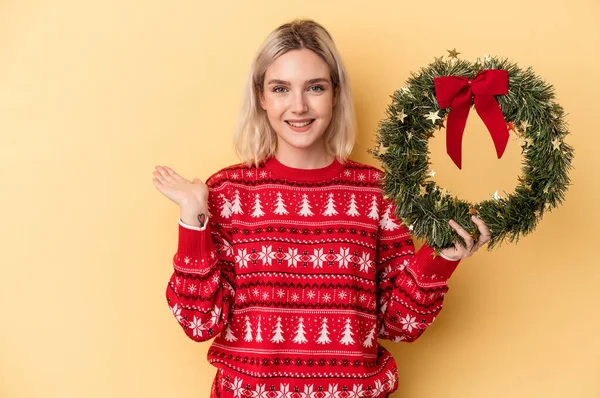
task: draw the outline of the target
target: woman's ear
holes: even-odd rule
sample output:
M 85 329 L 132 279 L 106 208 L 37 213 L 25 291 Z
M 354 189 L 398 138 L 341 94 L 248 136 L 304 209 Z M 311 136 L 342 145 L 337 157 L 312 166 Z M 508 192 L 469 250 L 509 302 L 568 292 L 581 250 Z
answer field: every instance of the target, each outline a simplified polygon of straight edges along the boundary
M 340 85 L 338 84 L 335 89 L 334 91 L 333 102 L 333 107 L 335 107 L 338 101 L 339 96 L 340 92 Z
M 258 86 L 255 89 L 256 95 L 260 103 L 261 108 L 264 110 L 266 110 L 265 105 L 265 99 L 263 93 Z

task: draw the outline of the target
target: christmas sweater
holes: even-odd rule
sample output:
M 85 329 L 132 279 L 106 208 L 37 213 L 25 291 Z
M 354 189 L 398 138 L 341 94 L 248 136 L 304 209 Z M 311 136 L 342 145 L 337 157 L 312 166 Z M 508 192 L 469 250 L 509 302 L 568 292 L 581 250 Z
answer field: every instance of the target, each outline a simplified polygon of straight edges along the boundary
M 203 228 L 187 227 L 180 219 L 178 248 L 173 258 L 174 271 L 169 281 L 166 294 L 170 309 L 188 337 L 196 341 L 214 339 L 207 355 L 209 362 L 218 368 L 211 397 L 300 398 L 385 397 L 397 389 L 397 366 L 390 353 L 378 343 L 378 339 L 412 342 L 430 325 L 441 310 L 444 297 L 448 290 L 447 281 L 458 263 L 435 255 L 426 244 L 416 253 L 407 227 L 396 218 L 394 202 L 384 196 L 380 184 L 383 173 L 377 168 L 352 161 L 342 163 L 335 161 L 325 168 L 306 170 L 287 167 L 272 156 L 259 167 L 231 166 L 216 173 L 207 180 L 209 191 L 209 220 Z

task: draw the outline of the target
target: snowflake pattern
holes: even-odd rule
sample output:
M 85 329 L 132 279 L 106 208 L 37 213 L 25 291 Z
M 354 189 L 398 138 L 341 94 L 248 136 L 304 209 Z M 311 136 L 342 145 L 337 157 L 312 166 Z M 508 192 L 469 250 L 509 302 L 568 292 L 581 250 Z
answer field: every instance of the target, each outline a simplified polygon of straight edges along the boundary
M 411 317 L 409 313 L 404 317 L 406 318 L 401 318 L 400 321 L 401 322 L 403 326 L 402 325 L 403 330 L 408 330 L 408 332 L 412 332 L 412 330 L 418 328 L 418 324 L 416 321 L 416 317 Z
M 406 229 L 402 230 L 389 201 L 370 184 L 384 177 L 379 171 L 364 167 L 343 169 L 343 174 L 349 180 L 335 180 L 357 187 L 347 190 L 329 189 L 325 186 L 278 187 L 278 178 L 263 170 L 237 169 L 226 173 L 231 180 L 227 189 L 216 186 L 213 203 L 221 217 L 215 217 L 210 230 L 216 250 L 200 257 L 188 256 L 176 259 L 197 269 L 201 278 L 176 277 L 172 283 L 173 289 L 185 294 L 203 292 L 202 301 L 190 301 L 182 310 L 181 301 L 170 308 L 174 316 L 187 330 L 188 334 L 205 339 L 217 334 L 233 349 L 236 341 L 265 349 L 273 343 L 283 348 L 307 342 L 335 346 L 341 344 L 354 348 L 377 346 L 377 329 L 370 321 L 333 314 L 323 326 L 321 317 L 302 308 L 337 308 L 366 310 L 375 315 L 377 311 L 390 312 L 389 322 L 397 326 L 389 331 L 382 327 L 381 334 L 395 341 L 411 340 L 428 325 L 432 316 L 406 314 L 407 306 L 399 296 L 384 295 L 380 304 L 374 287 L 365 288 L 361 283 L 384 279 L 406 269 L 409 263 L 407 259 L 398 260 L 398 253 L 405 255 Z M 292 379 L 278 386 L 232 376 L 221 383 L 237 398 L 365 398 L 389 395 L 398 376 L 389 372 L 367 384 L 358 380 L 320 385 Z M 418 303 L 409 305 L 420 309 L 420 303 L 425 297 L 432 301 L 446 293 L 414 290 L 414 279 L 402 277 L 403 287 Z M 270 190 L 263 190 L 263 185 L 240 178 L 274 178 L 269 182 Z M 215 262 L 199 265 L 209 256 L 218 256 L 221 272 L 212 272 Z M 228 298 L 230 308 L 214 305 L 217 292 Z M 381 243 L 386 253 L 381 259 L 375 255 L 375 244 Z M 317 366 L 306 358 L 298 366 Z M 267 306 L 271 309 L 286 308 L 281 313 L 264 311 Z M 250 315 L 245 324 L 241 317 L 244 313 Z M 219 237 L 216 225 L 226 232 Z M 278 354 L 279 361 L 292 355 Z M 237 212 L 236 203 L 241 203 L 242 212 Z M 397 231 L 389 234 L 379 235 L 381 231 Z M 278 282 L 269 275 L 281 275 Z M 334 282 L 326 287 L 322 280 Z
M 200 318 L 199 320 L 195 315 L 193 319 L 189 324 L 190 329 L 192 329 L 193 335 L 195 337 L 202 337 L 203 333 L 202 332 L 207 329 L 206 328 L 202 323 Z
M 266 384 L 257 384 L 253 386 L 244 381 L 245 380 L 236 376 L 232 380 L 228 377 L 221 378 L 221 387 L 226 391 L 232 391 L 235 398 L 328 398 L 382 398 L 389 395 L 392 391 L 397 381 L 397 375 L 389 369 L 386 373 L 375 380 L 373 385 L 365 385 L 361 383 L 329 383 L 325 385 L 307 384 L 300 386 L 295 386 L 290 383 L 279 383 L 279 386 L 271 386 L 269 389 Z

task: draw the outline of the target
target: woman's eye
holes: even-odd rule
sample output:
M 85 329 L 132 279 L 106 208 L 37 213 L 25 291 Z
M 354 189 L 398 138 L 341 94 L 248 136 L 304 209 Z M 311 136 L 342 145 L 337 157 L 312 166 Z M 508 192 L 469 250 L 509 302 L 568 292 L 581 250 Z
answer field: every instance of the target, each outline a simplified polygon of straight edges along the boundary
M 273 92 L 280 93 L 284 92 L 286 90 L 285 87 L 275 87 L 273 90 Z
M 311 85 L 310 90 L 318 92 L 320 92 L 324 91 L 324 90 L 323 86 L 319 85 L 315 85 L 317 86 L 312 86 Z

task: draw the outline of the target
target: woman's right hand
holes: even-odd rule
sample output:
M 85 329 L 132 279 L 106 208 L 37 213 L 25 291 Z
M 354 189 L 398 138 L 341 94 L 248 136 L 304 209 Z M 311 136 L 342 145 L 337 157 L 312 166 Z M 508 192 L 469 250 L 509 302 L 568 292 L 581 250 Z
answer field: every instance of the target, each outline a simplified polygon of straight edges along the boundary
M 187 209 L 202 210 L 207 208 L 208 196 L 208 188 L 204 182 L 197 178 L 193 179 L 191 182 L 177 174 L 174 170 L 166 166 L 155 166 L 153 182 L 156 188 L 164 195 L 183 209 Z

